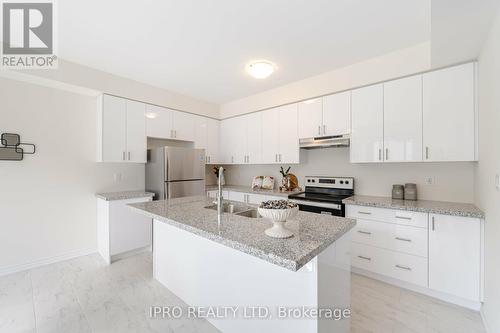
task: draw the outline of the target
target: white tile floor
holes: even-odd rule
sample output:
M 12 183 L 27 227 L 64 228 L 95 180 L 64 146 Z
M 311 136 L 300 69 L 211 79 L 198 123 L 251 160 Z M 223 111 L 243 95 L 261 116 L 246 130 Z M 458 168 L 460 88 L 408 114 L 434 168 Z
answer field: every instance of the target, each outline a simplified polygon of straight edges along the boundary
M 150 305 L 173 306 L 186 306 L 182 301 L 152 278 L 151 254 L 142 254 L 113 263 L 108 267 L 96 254 L 23 272 L 14 274 L 0 278 L 0 333 L 33 332 L 62 332 L 66 333 L 89 332 L 217 332 L 217 330 L 205 320 L 179 319 L 171 320 L 151 319 L 148 314 Z M 484 332 L 478 313 L 451 305 L 411 292 L 357 275 L 352 275 L 352 332 L 420 332 L 467 333 Z

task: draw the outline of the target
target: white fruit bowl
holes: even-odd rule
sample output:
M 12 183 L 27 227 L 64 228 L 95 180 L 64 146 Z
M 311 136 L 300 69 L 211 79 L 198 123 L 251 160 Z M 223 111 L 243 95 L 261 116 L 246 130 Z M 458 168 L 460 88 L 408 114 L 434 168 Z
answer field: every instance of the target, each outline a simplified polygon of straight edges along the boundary
M 276 238 L 288 238 L 293 236 L 293 232 L 283 226 L 287 220 L 292 218 L 296 215 L 300 208 L 296 207 L 285 209 L 267 209 L 258 207 L 258 211 L 261 216 L 269 219 L 273 222 L 273 226 L 265 231 L 265 234 L 271 237 Z

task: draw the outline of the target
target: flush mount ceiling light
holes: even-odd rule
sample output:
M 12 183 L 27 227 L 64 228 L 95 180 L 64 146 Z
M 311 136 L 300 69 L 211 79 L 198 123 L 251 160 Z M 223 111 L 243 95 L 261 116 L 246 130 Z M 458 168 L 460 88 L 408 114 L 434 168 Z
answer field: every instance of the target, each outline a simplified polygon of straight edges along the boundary
M 263 79 L 269 77 L 275 70 L 276 66 L 272 63 L 268 61 L 264 60 L 258 60 L 260 61 L 255 61 L 248 64 L 245 69 L 248 74 L 253 77 L 257 79 Z

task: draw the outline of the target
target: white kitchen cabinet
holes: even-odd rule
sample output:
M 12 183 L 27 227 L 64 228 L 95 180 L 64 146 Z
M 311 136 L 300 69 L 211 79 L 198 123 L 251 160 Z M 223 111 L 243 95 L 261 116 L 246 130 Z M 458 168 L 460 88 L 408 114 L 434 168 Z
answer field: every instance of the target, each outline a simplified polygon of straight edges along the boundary
M 148 104 L 146 104 L 146 132 L 148 137 L 166 139 L 173 139 L 172 125 L 173 117 L 172 113 L 173 111 L 167 108 Z
M 297 104 L 291 104 L 267 110 L 262 112 L 262 162 L 267 164 L 286 163 L 299 163 L 299 151 L 298 128 L 298 117 Z
M 461 65 L 423 74 L 423 135 L 424 161 L 472 161 L 476 159 L 475 150 L 475 132 L 476 112 L 475 89 L 475 63 Z
M 219 121 L 210 118 L 199 116 L 195 116 L 195 137 L 194 141 L 196 149 L 204 149 L 206 158 L 206 164 L 213 164 L 218 162 L 219 138 Z
M 97 199 L 97 229 L 98 251 L 105 261 L 109 264 L 124 255 L 135 253 L 146 249 L 150 247 L 152 243 L 152 222 L 151 218 L 135 213 L 127 205 L 133 203 L 151 201 L 151 197 L 120 200 L 107 201 L 100 198 Z
M 279 108 L 279 142 L 278 163 L 299 163 L 299 148 L 298 129 L 297 104 L 289 104 L 291 105 L 286 105 Z
M 383 109 L 384 161 L 391 162 L 422 161 L 422 75 L 418 75 L 384 83 L 384 90 L 383 94 L 384 98 Z
M 322 136 L 323 132 L 323 102 L 322 98 L 310 99 L 312 100 L 303 101 L 298 103 L 298 130 L 299 138 L 309 138 L 318 137 Z
M 351 163 L 382 162 L 383 158 L 382 154 L 383 150 L 383 84 L 375 85 L 357 89 L 352 91 L 351 100 L 352 124 L 350 155 Z
M 194 141 L 195 137 L 194 133 L 195 125 L 195 115 L 184 112 L 176 111 L 172 111 L 173 119 L 172 123 L 173 133 L 173 138 L 177 140 L 188 141 Z
M 262 159 L 263 163 L 267 164 L 278 163 L 278 153 L 280 145 L 279 123 L 280 121 L 280 108 L 274 108 L 262 112 Z
M 101 162 L 127 162 L 146 163 L 146 143 L 145 104 L 138 102 L 122 98 L 109 95 L 103 95 L 101 106 L 98 111 L 98 154 L 97 159 Z
M 146 109 L 146 105 L 137 101 L 127 100 L 127 123 L 126 127 L 127 131 L 127 160 L 130 162 L 147 163 L 147 149 L 146 126 L 146 120 L 145 115 Z
M 246 152 L 247 140 L 245 118 L 242 116 L 223 120 L 224 125 L 221 129 L 223 138 L 221 138 L 223 145 L 224 152 L 225 158 L 224 163 L 231 164 L 244 164 L 246 160 Z
M 246 154 L 245 163 L 250 164 L 262 164 L 262 112 L 257 112 L 246 115 L 243 120 L 246 128 Z
M 429 245 L 429 287 L 432 289 L 473 301 L 480 301 L 481 295 L 481 219 L 434 214 L 430 214 Z
M 344 92 L 323 97 L 323 118 L 322 131 L 324 136 L 331 136 L 346 135 L 351 132 L 351 91 Z

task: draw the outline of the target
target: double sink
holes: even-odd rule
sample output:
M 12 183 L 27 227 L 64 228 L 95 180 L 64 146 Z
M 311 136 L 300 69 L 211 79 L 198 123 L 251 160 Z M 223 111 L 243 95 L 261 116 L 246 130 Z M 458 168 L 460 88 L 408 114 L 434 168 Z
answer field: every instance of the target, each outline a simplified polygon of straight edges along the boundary
M 261 218 L 261 216 L 256 208 L 251 208 L 243 206 L 239 206 L 229 203 L 224 203 L 223 206 L 223 210 L 222 208 L 223 213 L 227 213 L 250 218 Z M 204 208 L 213 210 L 217 210 L 217 206 L 216 204 L 208 206 L 204 207 Z

